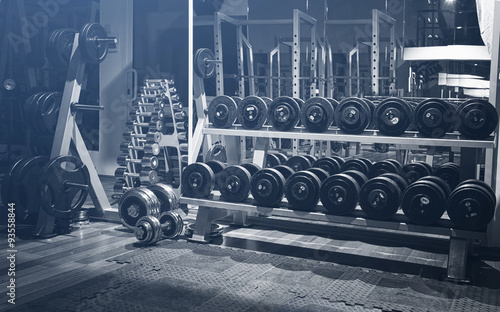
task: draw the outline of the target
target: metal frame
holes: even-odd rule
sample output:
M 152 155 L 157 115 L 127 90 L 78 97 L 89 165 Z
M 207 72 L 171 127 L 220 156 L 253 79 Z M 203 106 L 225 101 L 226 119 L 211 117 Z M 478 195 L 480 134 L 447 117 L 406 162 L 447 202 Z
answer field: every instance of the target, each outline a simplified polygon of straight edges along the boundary
M 372 58 L 373 56 L 371 69 L 372 75 L 372 95 L 379 95 L 380 69 L 380 62 L 379 58 L 380 48 L 380 27 L 381 22 L 387 22 L 390 26 L 390 59 L 389 63 L 390 69 L 390 75 L 391 81 L 389 89 L 389 94 L 394 95 L 396 90 L 395 89 L 396 68 L 395 63 L 396 57 L 395 26 L 396 22 L 395 19 L 384 13 L 376 9 L 372 10 Z

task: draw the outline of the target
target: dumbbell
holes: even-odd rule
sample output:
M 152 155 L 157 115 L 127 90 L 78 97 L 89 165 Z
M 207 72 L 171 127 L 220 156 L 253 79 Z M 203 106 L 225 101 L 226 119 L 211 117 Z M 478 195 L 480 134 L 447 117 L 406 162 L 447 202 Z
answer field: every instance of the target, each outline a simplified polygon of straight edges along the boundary
M 266 168 L 256 172 L 251 179 L 251 193 L 254 199 L 259 205 L 263 206 L 274 207 L 278 205 L 282 201 L 284 194 L 284 189 L 286 180 L 283 174 L 278 170 L 274 168 Z
M 320 180 L 322 184 L 330 175 L 329 172 L 321 168 L 312 167 L 308 169 L 305 170 L 314 173 Z
M 440 99 L 427 99 L 420 102 L 415 108 L 414 119 L 417 129 L 423 136 L 427 137 L 438 138 L 442 137 L 447 133 L 453 130 L 456 120 L 454 107 L 449 103 Z
M 282 164 L 281 160 L 280 159 L 277 155 L 269 153 L 266 155 L 265 167 L 268 168 L 272 168 Z
M 238 121 L 242 126 L 243 128 L 253 130 L 260 129 L 266 121 L 268 110 L 266 102 L 262 99 L 256 96 L 247 96 L 242 100 L 238 103 L 237 112 L 238 117 Z
M 215 181 L 217 180 L 219 173 L 227 167 L 228 166 L 224 163 L 220 161 L 215 160 L 212 160 L 205 162 L 212 170 L 214 173 Z M 217 190 L 219 189 L 215 183 L 214 189 Z
M 360 171 L 361 172 L 365 175 L 369 175 L 370 168 L 372 165 L 371 161 L 365 158 L 361 158 L 350 159 L 346 160 L 342 166 L 341 167 L 341 171 L 352 170 Z
M 162 109 L 155 108 L 155 110 L 153 111 L 147 112 L 149 111 L 141 111 L 137 110 L 133 111 L 130 111 L 130 115 L 132 118 L 136 117 L 140 117 L 155 118 L 159 120 L 163 119 L 165 116 L 165 111 Z
M 489 137 L 491 133 L 495 130 L 498 124 L 498 113 L 494 106 L 489 101 L 478 99 L 471 99 L 461 104 L 457 110 L 457 130 L 465 137 L 469 139 L 485 139 Z
M 157 131 L 153 132 L 149 132 L 145 134 L 139 134 L 132 131 L 128 131 L 124 132 L 123 137 L 125 140 L 130 141 L 134 138 L 146 140 L 144 141 L 149 142 L 153 142 L 158 143 L 161 141 L 162 137 L 162 133 Z
M 340 103 L 336 100 L 332 98 L 326 98 L 326 100 L 328 100 L 332 106 L 334 110 L 334 119 L 333 117 L 331 126 L 337 126 L 335 119 L 335 115 L 337 112 L 337 108 L 339 104 Z
M 273 168 L 274 169 L 278 170 L 284 177 L 286 181 L 295 171 L 293 169 L 286 165 L 279 165 Z
M 223 199 L 233 202 L 241 202 L 247 198 L 251 191 L 251 181 L 252 175 L 257 173 L 261 168 L 254 164 L 248 163 L 246 164 L 229 166 L 220 173 L 216 182 Z
M 453 163 L 449 162 L 451 163 L 446 163 L 440 166 L 434 170 L 434 175 L 439 177 L 446 181 L 451 189 L 455 189 L 459 183 L 460 181 L 460 168 L 458 164 Z
M 403 195 L 401 207 L 404 213 L 409 220 L 417 224 L 424 225 L 429 225 L 438 221 L 447 209 L 448 205 L 449 188 L 447 183 L 438 177 L 430 177 L 426 176 L 409 185 Z
M 363 173 L 357 170 L 347 170 L 340 173 L 346 174 L 354 178 L 360 187 L 360 188 L 369 180 L 367 176 Z
M 162 131 L 164 127 L 164 120 L 158 120 L 155 118 L 151 118 L 151 121 L 147 122 L 144 122 L 130 121 L 126 123 L 127 126 L 133 128 L 131 129 L 135 129 L 138 127 L 145 127 L 150 128 L 150 130 Z
M 318 133 L 325 132 L 329 127 L 332 123 L 334 118 L 334 109 L 331 103 L 327 99 L 320 97 L 310 97 L 305 103 L 301 105 L 300 114 L 299 112 L 301 124 L 305 126 L 308 131 Z
M 470 179 L 472 180 L 466 180 L 459 184 L 450 195 L 448 203 L 448 215 L 453 223 L 458 227 L 462 229 L 475 231 L 480 230 L 484 230 L 492 219 L 496 208 L 496 197 L 493 189 L 483 181 Z
M 399 173 L 407 182 L 409 184 L 411 184 L 421 178 L 432 174 L 432 167 L 430 167 L 427 163 L 423 162 L 414 162 L 416 163 L 411 163 L 404 165 L 401 169 Z
M 129 229 L 134 230 L 137 223 L 141 217 L 148 216 L 152 216 L 158 219 L 161 212 L 161 203 L 152 191 L 146 188 L 134 188 L 125 192 L 120 199 L 118 205 L 118 212 L 123 225 Z
M 271 103 L 268 108 L 268 114 L 267 119 L 270 124 L 276 129 L 280 131 L 288 131 L 294 128 L 298 124 L 299 120 L 300 107 L 296 100 L 290 97 L 281 96 L 274 99 Z
M 337 160 L 335 158 L 331 157 L 325 157 L 318 159 L 313 165 L 313 167 L 318 168 L 320 168 L 327 171 L 330 175 L 336 174 L 341 172 L 341 166 Z
M 128 163 L 138 164 L 142 166 L 140 167 L 154 169 L 158 168 L 159 162 L 158 158 L 155 156 L 145 156 L 140 159 L 131 159 L 129 155 L 125 154 L 122 154 L 117 157 L 117 164 L 121 166 L 127 166 Z
M 196 198 L 200 198 L 207 197 L 211 193 L 214 188 L 215 184 L 215 174 L 211 167 L 204 163 L 194 163 L 185 167 L 182 172 L 182 176 L 181 180 L 182 186 L 182 192 L 184 196 L 189 197 Z
M 219 128 L 228 128 L 232 126 L 236 119 L 237 115 L 237 104 L 234 99 L 228 96 L 222 95 L 214 98 L 210 103 L 208 109 L 208 115 L 209 121 L 214 127 Z
M 339 104 L 336 110 L 335 117 L 335 121 L 338 127 L 344 132 L 350 134 L 359 134 L 363 132 L 372 122 L 372 107 L 373 103 L 364 99 L 351 97 L 342 100 Z
M 220 224 L 212 223 L 211 226 L 209 236 L 210 239 L 214 239 L 223 235 L 223 228 Z M 189 238 L 191 238 L 194 232 L 195 227 L 195 223 L 189 223 L 186 228 L 185 231 L 185 236 Z
M 322 184 L 320 191 L 320 198 L 324 208 L 331 214 L 346 215 L 352 212 L 356 207 L 359 200 L 359 195 L 360 187 L 358 181 L 350 175 L 345 173 L 340 173 L 329 176 Z
M 374 118 L 376 127 L 382 134 L 392 136 L 398 136 L 404 134 L 411 126 L 413 122 L 413 107 L 408 102 L 403 99 L 397 98 L 387 98 L 380 102 L 376 107 L 374 111 Z
M 285 196 L 289 204 L 289 208 L 294 210 L 313 211 L 319 202 L 320 196 L 321 181 L 315 173 L 305 170 L 293 173 L 285 182 Z
M 182 219 L 178 213 L 174 211 L 165 211 L 157 218 L 153 216 L 144 216 L 139 219 L 134 229 L 134 234 L 137 240 L 143 245 L 152 245 L 158 242 L 162 238 L 174 238 L 180 235 L 183 231 L 183 223 Z
M 120 150 L 124 152 L 128 151 L 129 150 L 144 151 L 144 153 L 146 153 L 151 154 L 156 156 L 159 155 L 160 151 L 160 147 L 158 143 L 145 143 L 144 145 L 140 146 L 136 146 L 132 144 L 129 142 L 122 142 L 120 145 Z
M 359 196 L 360 198 L 359 203 L 362 210 L 369 218 L 379 220 L 385 220 L 393 216 L 398 210 L 400 206 L 404 189 L 400 186 L 404 186 L 405 181 L 401 181 L 401 177 L 397 175 L 383 175 L 368 180 L 361 188 Z
M 293 156 L 288 159 L 286 163 L 286 165 L 293 169 L 296 172 L 308 169 L 312 166 L 310 158 L 304 155 L 305 156 Z
M 148 183 L 153 184 L 158 182 L 159 180 L 158 174 L 156 170 L 141 170 L 140 173 L 134 173 L 128 172 L 128 169 L 124 167 L 118 167 L 115 171 L 114 176 L 117 178 L 121 178 L 126 179 L 127 177 L 138 178 L 140 179 L 142 186 L 144 183 Z
M 398 174 L 400 169 L 393 161 L 389 160 L 384 160 L 376 162 L 371 166 L 368 175 L 369 178 L 374 178 L 381 175 L 385 173 L 393 173 Z

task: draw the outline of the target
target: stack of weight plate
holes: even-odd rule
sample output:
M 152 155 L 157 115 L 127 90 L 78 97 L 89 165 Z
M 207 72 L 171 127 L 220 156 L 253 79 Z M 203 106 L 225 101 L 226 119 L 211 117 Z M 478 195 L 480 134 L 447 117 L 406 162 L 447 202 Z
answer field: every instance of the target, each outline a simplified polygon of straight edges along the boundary
M 161 181 L 170 184 L 176 189 L 180 184 L 180 173 L 183 163 L 187 163 L 187 114 L 179 100 L 173 80 L 161 79 L 147 79 L 141 90 L 140 98 L 135 108 L 130 114 L 131 120 L 127 122 L 127 129 L 124 133 L 124 140 L 120 147 L 122 154 L 116 159 L 119 166 L 115 172 L 115 176 L 118 180 L 115 184 L 114 189 L 116 193 L 121 193 L 131 188 L 150 185 Z

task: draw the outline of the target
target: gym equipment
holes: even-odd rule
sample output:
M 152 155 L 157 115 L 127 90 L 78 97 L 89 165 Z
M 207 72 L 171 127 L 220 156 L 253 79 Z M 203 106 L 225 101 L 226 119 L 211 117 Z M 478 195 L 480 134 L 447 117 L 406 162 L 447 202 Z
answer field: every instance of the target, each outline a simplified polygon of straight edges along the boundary
M 427 164 L 423 162 L 414 162 L 416 163 L 411 163 L 404 165 L 399 173 L 407 182 L 409 185 L 416 181 L 425 176 L 431 175 L 433 170 L 429 170 L 429 168 Z
M 232 126 L 236 119 L 237 115 L 237 105 L 234 99 L 228 96 L 222 95 L 214 98 L 210 103 L 208 109 L 208 115 L 209 121 L 214 127 L 219 128 L 228 128 Z
M 359 194 L 360 188 L 358 182 L 348 174 L 342 173 L 332 175 L 323 182 L 320 189 L 320 196 L 321 202 L 326 210 L 330 213 L 340 215 L 346 215 L 350 213 L 355 209 L 359 199 Z
M 447 209 L 448 205 L 447 195 L 441 186 L 447 183 L 443 181 L 439 184 L 429 179 L 421 179 L 411 184 L 410 184 L 404 192 L 401 207 L 405 215 L 414 223 L 422 225 L 429 225 L 438 221 Z
M 129 229 L 134 230 L 136 225 L 140 219 L 145 216 L 151 216 L 159 219 L 162 204 L 152 191 L 146 188 L 134 188 L 125 192 L 120 199 L 118 205 L 118 212 L 123 225 Z
M 335 116 L 335 121 L 338 127 L 344 132 L 350 134 L 360 134 L 371 124 L 372 120 L 372 115 L 370 105 L 362 99 L 350 97 L 345 99 L 340 102 L 336 109 Z
M 242 126 L 243 128 L 253 130 L 260 129 L 266 121 L 267 115 L 267 106 L 264 100 L 258 97 L 254 96 L 247 96 L 239 103 L 237 109 L 238 121 Z
M 209 165 L 202 163 L 193 163 L 184 168 L 182 175 L 182 191 L 183 195 L 189 197 L 200 198 L 207 197 L 211 192 L 214 188 L 215 182 L 215 176 L 214 172 Z
M 384 135 L 393 136 L 398 136 L 403 134 L 411 127 L 413 120 L 413 109 L 411 105 L 403 99 L 397 98 L 387 98 L 380 102 L 376 107 L 374 111 L 374 118 L 377 129 Z
M 385 220 L 393 216 L 397 211 L 400 206 L 402 195 L 402 191 L 396 181 L 393 180 L 389 177 L 378 176 L 369 180 L 361 187 L 359 197 L 360 197 L 359 202 L 360 206 L 363 211 L 369 218 L 379 220 Z
M 254 199 L 259 205 L 273 207 L 277 206 L 282 201 L 284 194 L 285 178 L 278 170 L 270 168 L 266 168 L 258 171 L 252 176 L 251 183 L 251 193 Z
M 269 106 L 267 120 L 272 126 L 274 128 L 280 131 L 288 131 L 294 128 L 297 124 L 299 120 L 300 109 L 299 105 L 292 97 L 281 96 L 274 99 Z
M 456 120 L 454 107 L 446 101 L 439 99 L 427 99 L 419 103 L 415 109 L 414 117 L 414 121 L 419 132 L 426 137 L 438 138 L 442 137 L 453 129 Z
M 452 163 L 445 163 L 437 168 L 434 172 L 434 175 L 439 177 L 446 181 L 451 189 L 455 189 L 458 185 L 460 181 L 460 168 L 458 164 Z
M 79 39 L 79 45 L 83 58 L 89 63 L 97 64 L 102 62 L 106 58 L 108 51 L 109 44 L 117 44 L 117 39 L 112 37 L 108 37 L 107 33 L 103 26 L 97 23 L 86 23 L 82 28 L 80 32 Z
M 293 169 L 296 172 L 308 169 L 312 166 L 309 158 L 305 156 L 291 156 L 286 163 L 286 165 Z
M 320 168 L 327 171 L 330 175 L 336 174 L 341 172 L 341 166 L 337 160 L 335 158 L 331 157 L 325 157 L 318 159 L 313 165 L 313 167 Z
M 332 105 L 329 101 L 324 98 L 318 97 L 310 97 L 301 107 L 300 112 L 300 116 L 301 124 L 305 126 L 308 131 L 318 133 L 325 132 L 329 127 L 332 123 L 334 118 L 334 109 Z
M 459 106 L 456 113 L 457 117 L 457 130 L 465 137 L 469 139 L 485 139 L 489 137 L 491 133 L 495 130 L 498 124 L 498 113 L 494 106 L 488 101 L 480 99 L 472 99 L 467 101 L 466 101 Z
M 286 180 L 285 187 L 285 195 L 291 208 L 298 210 L 312 211 L 318 204 L 320 196 L 320 189 L 321 181 L 314 173 L 307 171 L 298 171 L 293 174 Z
M 370 179 L 381 175 L 385 173 L 393 173 L 398 174 L 399 172 L 397 165 L 390 161 L 386 160 L 376 162 L 370 167 L 369 171 L 368 176 Z
M 196 51 L 194 58 L 194 70 L 197 75 L 204 79 L 212 78 L 215 74 L 215 67 L 217 62 L 213 53 L 210 49 L 205 48 L 201 48 Z
M 233 202 L 240 202 L 246 199 L 250 193 L 251 189 L 251 175 L 249 171 L 242 166 L 234 165 L 226 168 L 220 173 L 216 182 L 223 199 Z

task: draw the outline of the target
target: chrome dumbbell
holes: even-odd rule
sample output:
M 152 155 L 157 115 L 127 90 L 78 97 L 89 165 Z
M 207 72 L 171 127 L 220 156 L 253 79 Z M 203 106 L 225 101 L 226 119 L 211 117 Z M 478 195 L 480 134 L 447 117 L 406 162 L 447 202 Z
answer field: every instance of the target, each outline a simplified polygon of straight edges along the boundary
M 140 167 L 154 169 L 158 168 L 159 161 L 157 157 L 155 156 L 147 156 L 143 157 L 140 159 L 131 159 L 129 155 L 127 154 L 122 154 L 117 157 L 117 163 L 118 165 L 127 167 L 128 163 L 138 164 L 142 166 Z
M 159 155 L 160 151 L 160 146 L 156 143 L 147 143 L 141 146 L 136 146 L 132 144 L 129 142 L 122 142 L 120 145 L 120 149 L 122 152 L 126 152 L 130 150 L 144 151 L 144 153 L 148 153 L 154 155 Z M 145 142 L 147 141 L 143 139 L 139 139 L 140 141 L 138 142 Z
M 133 131 L 128 131 L 124 132 L 123 136 L 125 140 L 130 141 L 133 139 L 131 138 L 143 139 L 147 142 L 154 142 L 158 143 L 161 141 L 162 137 L 162 133 L 158 131 L 149 132 L 145 134 L 140 134 L 136 133 Z
M 159 182 L 159 178 L 157 172 L 154 170 L 143 170 L 142 169 L 140 173 L 132 173 L 128 172 L 128 169 L 124 167 L 119 167 L 115 170 L 114 175 L 115 177 L 121 179 L 127 179 L 128 177 L 133 178 L 139 178 L 140 182 L 141 185 L 148 184 L 153 184 Z

